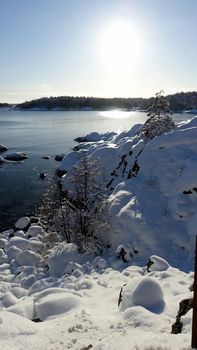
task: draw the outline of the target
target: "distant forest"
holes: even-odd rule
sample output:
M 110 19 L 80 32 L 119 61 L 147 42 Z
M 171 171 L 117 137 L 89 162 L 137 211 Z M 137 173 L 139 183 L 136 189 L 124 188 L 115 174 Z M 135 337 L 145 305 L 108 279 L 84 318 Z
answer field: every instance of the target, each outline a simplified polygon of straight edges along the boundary
M 0 103 L 0 108 L 8 107 L 11 106 L 7 103 Z
M 62 96 L 58 97 L 45 97 L 38 99 L 30 101 L 25 102 L 17 105 L 16 107 L 24 110 L 29 109 L 36 109 L 51 110 L 55 109 L 66 110 L 73 110 L 90 109 L 97 110 L 116 109 L 120 109 L 131 110 L 136 108 L 141 110 L 145 110 L 149 108 L 153 101 L 155 97 L 147 98 L 107 98 L 85 97 Z M 193 92 L 183 92 L 170 95 L 166 96 L 166 97 L 170 104 L 170 109 L 175 112 L 187 110 L 197 109 L 197 91 Z

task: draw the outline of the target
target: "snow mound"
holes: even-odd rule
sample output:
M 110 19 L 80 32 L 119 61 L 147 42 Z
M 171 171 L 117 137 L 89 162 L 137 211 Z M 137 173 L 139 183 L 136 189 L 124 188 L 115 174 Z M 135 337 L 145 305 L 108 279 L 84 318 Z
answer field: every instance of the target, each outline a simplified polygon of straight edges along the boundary
M 141 306 L 145 308 L 154 313 L 159 313 L 163 310 L 165 303 L 164 304 L 163 292 L 158 282 L 150 277 L 135 277 L 132 281 L 125 286 L 122 291 L 122 295 L 121 310 L 123 311 L 132 306 Z
M 27 319 L 32 320 L 34 319 L 35 311 L 35 307 L 33 298 L 29 297 L 26 297 L 21 300 L 19 300 L 16 304 L 11 306 L 7 308 L 7 311 L 12 312 L 21 316 Z
M 35 303 L 36 312 L 36 316 L 43 321 L 47 319 L 56 317 L 63 314 L 67 313 L 72 310 L 79 306 L 80 300 L 81 299 L 77 296 L 67 292 L 65 293 L 61 292 L 63 293 L 55 293 L 49 294 L 45 296 Z
M 15 343 L 17 338 L 26 335 L 30 336 L 36 334 L 37 330 L 36 325 L 32 322 L 21 316 L 8 311 L 1 311 L 0 322 L 1 327 L 0 328 L 0 335 L 1 341 L 4 340 L 4 344 L 6 344 L 6 346 L 2 349 L 10 350 L 15 348 Z M 20 346 L 21 348 L 21 344 L 20 342 Z M 27 341 L 26 344 L 27 346 Z

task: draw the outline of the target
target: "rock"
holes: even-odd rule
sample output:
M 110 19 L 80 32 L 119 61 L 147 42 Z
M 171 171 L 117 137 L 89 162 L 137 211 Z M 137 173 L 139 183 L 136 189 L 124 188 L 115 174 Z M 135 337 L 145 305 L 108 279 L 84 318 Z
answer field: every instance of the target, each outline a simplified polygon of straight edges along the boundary
M 3 249 L 5 248 L 8 242 L 5 238 L 0 238 L 0 248 Z
M 41 173 L 40 176 L 41 179 L 44 179 L 46 177 L 46 173 Z
M 43 156 L 42 159 L 46 159 L 46 160 L 50 159 L 50 156 Z
M 5 254 L 4 250 L 1 248 L 0 249 L 0 258 Z
M 185 315 L 192 307 L 193 309 L 193 300 L 191 297 L 190 299 L 186 299 L 182 300 L 179 304 L 179 309 L 178 313 L 176 317 L 176 321 L 172 326 L 171 334 L 177 334 L 182 333 L 182 327 L 183 325 L 181 321 L 181 317 Z
M 15 224 L 15 228 L 19 230 L 22 230 L 28 228 L 28 227 L 30 224 L 30 219 L 27 217 L 23 217 L 19 219 L 18 219 L 16 223 Z
M 6 247 L 6 249 L 8 249 L 13 246 L 17 247 L 18 248 L 23 251 L 27 250 L 28 248 L 29 250 L 29 241 L 27 239 L 20 237 L 14 237 L 10 239 Z
M 55 160 L 58 161 L 62 161 L 63 157 L 64 159 L 65 154 L 59 154 L 55 156 Z
M 5 151 L 9 149 L 5 146 L 1 144 L 0 145 L 0 152 L 5 152 Z
M 22 252 L 22 250 L 15 246 L 10 246 L 7 251 L 8 260 L 11 261 L 13 259 L 15 259 L 18 254 Z
M 109 266 L 108 265 L 107 261 L 99 256 L 95 258 L 93 262 L 93 264 L 96 268 L 101 269 L 105 269 Z
M 20 237 L 25 238 L 25 234 L 23 230 L 19 230 L 15 232 L 14 236 L 16 237 Z
M 170 266 L 168 262 L 162 258 L 158 257 L 160 256 L 152 255 L 149 259 L 149 261 L 147 263 L 147 270 L 148 272 L 155 271 L 166 271 L 169 267 Z
M 36 237 L 40 235 L 42 236 L 44 233 L 44 231 L 42 227 L 38 225 L 34 225 L 30 227 L 27 232 L 27 236 L 30 237 Z
M 40 255 L 39 254 L 29 250 L 27 250 L 20 253 L 16 256 L 16 261 L 19 265 L 24 266 L 35 266 L 37 267 L 43 265 L 44 261 Z
M 35 252 L 41 252 L 44 246 L 42 242 L 36 240 L 36 238 L 33 239 L 35 240 L 31 240 L 29 241 L 30 243 L 30 249 Z
M 5 158 L 6 160 L 17 161 L 21 161 L 29 158 L 27 154 L 24 152 L 14 152 L 16 153 L 8 154 Z

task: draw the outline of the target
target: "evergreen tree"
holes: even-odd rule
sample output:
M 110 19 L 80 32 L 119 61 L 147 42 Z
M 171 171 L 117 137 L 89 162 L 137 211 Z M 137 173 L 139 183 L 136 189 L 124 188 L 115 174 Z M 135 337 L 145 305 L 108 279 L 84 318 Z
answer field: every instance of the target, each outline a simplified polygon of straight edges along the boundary
M 156 95 L 155 99 L 152 105 L 148 110 L 148 112 L 147 116 L 149 117 L 143 126 L 138 132 L 139 135 L 146 139 L 152 139 L 156 136 L 170 131 L 174 129 L 175 125 L 174 122 L 171 117 L 172 113 L 169 108 L 169 102 L 165 99 L 163 95 L 162 96 L 163 91 L 159 91 Z

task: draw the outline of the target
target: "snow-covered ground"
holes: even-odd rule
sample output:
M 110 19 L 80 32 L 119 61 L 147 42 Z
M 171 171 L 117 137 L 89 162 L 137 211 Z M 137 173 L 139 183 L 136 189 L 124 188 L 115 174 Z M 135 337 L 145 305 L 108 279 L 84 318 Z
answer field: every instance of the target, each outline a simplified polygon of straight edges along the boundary
M 159 136 L 148 142 L 135 135 L 139 125 L 126 132 L 119 134 L 103 134 L 92 140 L 90 135 L 80 143 L 78 149 L 64 158 L 60 166 L 62 171 L 68 172 L 72 171 L 72 167 L 85 153 L 92 159 L 99 159 L 104 169 L 104 178 L 108 186 L 112 225 L 107 235 L 103 235 L 102 239 L 108 246 L 101 257 L 81 256 L 74 244 L 61 243 L 48 251 L 49 234 L 40 226 L 25 218 L 19 219 L 14 228 L 0 234 L 0 350 L 23 350 L 27 348 L 37 350 L 61 350 L 65 349 L 86 350 L 90 349 L 105 350 L 140 350 L 168 349 L 179 350 L 190 349 L 192 309 L 180 319 L 183 325 L 181 334 L 170 334 L 179 309 L 179 302 L 192 297 L 191 286 L 193 282 L 193 270 L 194 243 L 197 220 L 197 185 L 196 180 L 197 160 L 197 117 L 189 121 L 178 125 L 175 130 L 167 134 Z M 65 187 L 67 178 L 65 174 L 62 178 L 62 183 Z

